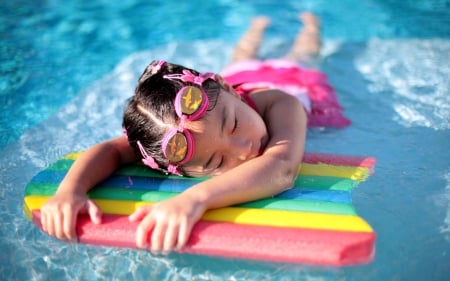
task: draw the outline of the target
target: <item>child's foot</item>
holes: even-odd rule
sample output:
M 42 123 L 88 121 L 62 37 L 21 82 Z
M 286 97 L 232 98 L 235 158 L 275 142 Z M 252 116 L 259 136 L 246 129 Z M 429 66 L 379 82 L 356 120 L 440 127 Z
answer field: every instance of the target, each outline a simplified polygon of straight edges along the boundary
M 318 32 L 320 31 L 320 22 L 318 18 L 313 14 L 308 12 L 306 12 L 299 15 L 299 18 L 304 25 L 304 29 L 305 31 Z
M 302 52 L 310 55 L 311 56 L 315 56 L 319 54 L 321 45 L 320 38 L 320 29 L 319 20 L 313 13 L 306 12 L 299 15 L 300 19 L 304 25 L 301 36 L 302 36 Z
M 320 27 L 319 20 L 313 13 L 306 12 L 299 15 L 299 20 L 303 23 L 303 27 L 298 34 L 290 53 L 287 56 L 287 58 L 296 60 L 301 61 L 307 61 L 316 56 L 320 53 L 321 44 L 320 35 Z
M 257 16 L 259 17 L 254 17 L 251 22 L 251 29 L 255 29 L 259 31 L 263 31 L 267 28 L 270 23 L 270 18 L 263 16 Z
M 262 41 L 265 30 L 270 23 L 270 19 L 264 16 L 260 16 L 252 19 L 248 30 L 241 39 L 238 43 L 233 54 L 232 61 L 247 60 L 256 58 L 258 55 L 258 51 Z

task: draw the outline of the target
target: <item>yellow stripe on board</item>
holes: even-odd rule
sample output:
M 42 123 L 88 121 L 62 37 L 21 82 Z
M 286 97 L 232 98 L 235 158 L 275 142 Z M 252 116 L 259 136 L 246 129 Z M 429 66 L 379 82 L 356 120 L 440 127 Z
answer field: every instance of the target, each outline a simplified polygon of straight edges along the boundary
M 24 213 L 27 219 L 31 221 L 32 219 L 32 209 L 30 209 L 28 205 L 24 199 L 25 203 L 23 206 Z
M 205 213 L 201 220 L 227 222 L 243 224 L 283 227 L 316 229 L 361 232 L 372 232 L 372 229 L 360 216 L 317 213 L 299 212 L 279 210 L 240 208 L 227 207 L 219 209 L 211 210 Z M 127 215 L 133 213 L 138 207 L 154 204 L 150 202 L 96 199 L 95 201 L 101 209 L 104 214 Z M 32 195 L 24 197 L 25 203 L 29 210 L 38 210 L 51 197 L 47 196 Z
M 331 214 L 280 210 L 242 208 L 235 208 L 227 207 L 206 212 L 202 219 L 210 221 L 223 221 L 241 224 L 262 225 L 279 227 L 302 228 L 330 230 L 364 232 L 372 232 L 372 229 L 361 217 L 352 215 Z
M 61 159 L 76 160 L 83 152 L 83 151 L 79 151 L 77 152 L 73 152 L 66 155 Z
M 41 206 L 49 199 L 52 197 L 48 196 L 32 195 L 31 195 L 29 196 L 25 196 L 24 199 L 24 209 L 26 212 L 26 214 L 27 218 L 31 220 L 31 212 L 34 210 L 40 210 Z
M 338 166 L 326 164 L 314 164 L 302 163 L 300 169 L 299 174 L 303 175 L 320 176 L 338 177 L 343 178 L 348 178 L 357 181 L 364 181 L 369 175 L 369 169 L 365 167 L 343 166 Z

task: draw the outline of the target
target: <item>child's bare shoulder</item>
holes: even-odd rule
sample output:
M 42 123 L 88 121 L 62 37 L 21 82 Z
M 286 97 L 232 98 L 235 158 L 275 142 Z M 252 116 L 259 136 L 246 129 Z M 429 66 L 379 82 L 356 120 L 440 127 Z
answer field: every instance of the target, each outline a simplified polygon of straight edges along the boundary
M 269 108 L 273 105 L 280 102 L 287 102 L 298 103 L 298 99 L 289 94 L 281 90 L 277 89 L 261 89 L 251 93 L 250 96 L 259 109 L 262 111 Z

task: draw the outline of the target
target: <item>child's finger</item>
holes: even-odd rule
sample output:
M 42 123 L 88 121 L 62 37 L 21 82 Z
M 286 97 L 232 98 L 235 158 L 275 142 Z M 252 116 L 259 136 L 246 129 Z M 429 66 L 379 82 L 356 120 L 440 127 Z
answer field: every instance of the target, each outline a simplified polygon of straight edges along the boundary
M 45 213 L 45 211 L 41 210 L 41 216 L 40 221 L 41 219 L 41 225 L 42 229 L 44 232 L 48 232 L 47 230 L 48 228 L 47 217 Z
M 55 236 L 54 228 L 53 217 L 54 216 L 48 215 L 50 216 L 46 216 L 45 221 L 46 226 L 46 230 L 47 234 L 52 235 L 50 236 Z
M 151 216 L 147 216 L 138 226 L 136 232 L 136 243 L 137 247 L 142 248 L 148 248 L 149 238 L 149 234 L 152 230 L 154 228 L 155 222 L 154 218 Z
M 165 220 L 159 219 L 161 220 L 155 220 L 156 223 L 151 234 L 151 245 L 150 245 L 152 253 L 158 253 L 162 251 L 164 240 L 165 234 L 166 236 L 167 223 Z
M 165 230 L 165 235 L 162 249 L 164 253 L 167 253 L 172 251 L 177 243 L 177 241 L 179 234 L 179 224 L 175 223 L 170 223 L 167 227 L 166 232 Z
M 178 250 L 182 249 L 187 243 L 191 233 L 193 226 L 194 225 L 188 222 L 185 222 L 180 225 L 178 235 L 178 239 L 177 246 L 176 246 Z
M 63 227 L 64 218 L 63 213 L 56 212 L 54 215 L 53 223 L 54 233 L 57 238 L 61 240 L 66 240 L 67 238 L 64 232 Z
M 76 226 L 76 224 L 78 213 L 74 211 L 68 210 L 68 213 L 66 213 L 64 221 L 62 223 L 64 230 L 66 236 L 70 241 L 75 242 L 77 241 Z
M 151 210 L 151 206 L 146 206 L 138 209 L 133 213 L 129 216 L 129 220 L 135 222 L 135 221 L 139 221 L 143 219 L 150 211 Z
M 87 200 L 86 203 L 85 208 L 86 208 L 91 220 L 94 224 L 100 224 L 101 222 L 101 216 L 102 214 L 100 208 L 91 200 Z

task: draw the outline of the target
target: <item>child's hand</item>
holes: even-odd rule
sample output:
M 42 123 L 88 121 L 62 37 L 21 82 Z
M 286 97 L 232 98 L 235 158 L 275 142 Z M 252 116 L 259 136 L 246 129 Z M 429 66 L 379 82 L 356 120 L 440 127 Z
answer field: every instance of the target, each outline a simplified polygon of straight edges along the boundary
M 77 242 L 76 229 L 76 221 L 78 213 L 88 213 L 93 223 L 97 224 L 101 224 L 101 211 L 97 205 L 84 194 L 80 194 L 67 192 L 59 192 L 42 206 L 41 211 L 41 222 L 43 230 L 49 234 L 63 240 L 67 240 L 73 242 Z
M 149 248 L 152 252 L 156 253 L 160 252 L 167 253 L 175 249 L 181 249 L 187 242 L 194 224 L 199 220 L 206 209 L 201 204 L 195 203 L 186 196 L 182 194 L 168 200 L 149 206 L 142 207 L 135 211 L 129 218 L 132 222 L 141 220 L 136 232 L 136 243 L 139 248 Z

